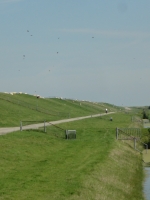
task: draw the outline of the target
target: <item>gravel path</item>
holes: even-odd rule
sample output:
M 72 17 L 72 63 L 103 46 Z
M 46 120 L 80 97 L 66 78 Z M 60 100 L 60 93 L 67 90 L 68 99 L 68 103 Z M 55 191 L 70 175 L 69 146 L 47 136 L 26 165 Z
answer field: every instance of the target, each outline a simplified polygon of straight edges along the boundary
M 109 115 L 114 113 L 116 112 L 108 112 L 110 113 L 105 114 L 107 113 L 99 114 L 91 115 L 87 116 L 74 118 L 66 119 L 55 121 L 49 122 L 55 125 L 56 124 L 58 124 L 68 122 L 79 120 L 80 120 L 93 117 L 98 117 L 106 115 Z M 20 129 L 20 127 L 9 127 L 5 128 L 0 128 L 0 135 L 2 135 L 16 131 L 19 131 Z M 23 130 L 36 129 L 41 128 L 39 127 L 43 127 L 43 123 L 38 123 L 40 124 L 35 124 L 24 126 L 23 125 Z M 47 126 L 49 126 L 52 124 L 49 124 L 48 122 L 44 124 Z

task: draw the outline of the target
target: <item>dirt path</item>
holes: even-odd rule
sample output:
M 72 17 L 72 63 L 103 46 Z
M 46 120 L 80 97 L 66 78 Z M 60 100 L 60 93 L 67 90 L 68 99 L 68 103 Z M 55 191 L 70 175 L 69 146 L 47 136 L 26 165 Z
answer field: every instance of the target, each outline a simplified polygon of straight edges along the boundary
M 93 117 L 98 117 L 106 115 L 114 114 L 116 112 L 108 112 L 110 113 L 105 114 L 107 113 L 99 114 L 91 115 L 87 116 L 74 118 L 69 119 L 65 119 L 56 121 L 49 122 L 53 124 L 58 124 L 68 122 L 79 120 L 80 120 Z M 19 131 L 20 129 L 20 127 L 10 127 L 6 128 L 0 128 L 0 135 L 2 135 L 16 131 Z M 24 126 L 23 125 L 23 130 L 33 129 L 37 129 L 41 127 L 43 127 L 43 123 L 38 123 L 40 124 L 35 124 Z M 50 125 L 48 122 L 44 124 L 47 126 L 51 126 Z

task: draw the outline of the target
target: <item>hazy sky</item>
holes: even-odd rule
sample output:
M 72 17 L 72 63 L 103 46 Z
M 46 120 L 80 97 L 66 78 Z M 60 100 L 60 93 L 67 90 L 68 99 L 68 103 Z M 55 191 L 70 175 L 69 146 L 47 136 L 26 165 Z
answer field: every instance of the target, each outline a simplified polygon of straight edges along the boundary
M 38 94 L 45 97 L 52 96 L 111 103 L 116 105 L 133 106 L 150 105 L 150 91 L 149 93 L 150 77 L 150 0 L 91 0 L 0 0 L 0 92 L 23 92 L 31 94 Z

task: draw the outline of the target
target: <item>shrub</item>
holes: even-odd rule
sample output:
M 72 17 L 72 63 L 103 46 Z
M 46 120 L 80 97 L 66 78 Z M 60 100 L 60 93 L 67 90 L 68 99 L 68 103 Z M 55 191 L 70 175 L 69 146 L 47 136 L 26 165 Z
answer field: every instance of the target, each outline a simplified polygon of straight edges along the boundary
M 145 110 L 143 110 L 143 119 L 148 119 L 148 116 Z

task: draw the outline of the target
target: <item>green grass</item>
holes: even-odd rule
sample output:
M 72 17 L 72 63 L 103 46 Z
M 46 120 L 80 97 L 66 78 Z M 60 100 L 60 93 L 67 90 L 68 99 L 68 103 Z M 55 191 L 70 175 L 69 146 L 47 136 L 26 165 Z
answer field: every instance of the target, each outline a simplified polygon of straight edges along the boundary
M 64 129 L 75 129 L 77 132 L 77 140 L 64 140 L 64 131 L 52 126 L 47 127 L 47 133 L 43 133 L 41 130 L 33 131 L 34 130 L 19 132 L 15 132 L 10 134 L 4 135 L 0 137 L 0 145 L 1 149 L 0 154 L 1 159 L 0 172 L 0 200 L 24 200 L 29 199 L 44 200 L 48 199 L 57 200 L 93 200 L 98 199 L 102 200 L 106 199 L 117 200 L 124 200 L 128 199 L 133 200 L 143 200 L 142 187 L 143 174 L 142 167 L 142 156 L 131 148 L 128 144 L 115 140 L 115 130 L 118 125 L 121 127 L 127 127 L 131 125 L 131 117 L 129 114 L 117 113 L 113 115 L 113 122 L 109 120 L 110 116 L 106 116 L 97 118 L 92 118 L 84 120 L 61 124 L 58 126 Z
M 148 149 L 146 153 L 146 150 L 143 151 L 143 158 L 144 162 L 148 163 L 150 167 L 150 149 Z
M 57 99 L 41 99 L 43 98 L 37 99 L 35 96 L 23 94 L 18 94 L 12 95 L 8 94 L 0 93 L 0 111 L 1 109 L 0 116 L 0 127 L 20 126 L 19 125 L 21 120 L 22 121 L 43 121 L 41 120 L 52 121 L 67 118 L 71 118 L 76 117 L 83 116 L 100 113 L 104 113 L 107 105 L 108 111 L 117 111 L 120 109 L 117 107 L 112 106 L 114 105 L 110 105 L 102 103 L 95 104 L 91 102 L 81 102 L 72 100 L 68 100 L 64 99 L 65 100 Z
M 57 116 L 53 116 L 42 113 L 40 113 L 35 110 L 34 110 L 20 106 L 7 102 L 0 100 L 0 111 L 1 109 L 0 116 L 1 120 L 0 121 L 0 127 L 8 127 L 19 126 L 21 120 L 22 121 L 45 121 L 43 120 L 50 121 L 60 119 L 62 119 L 62 117 Z

